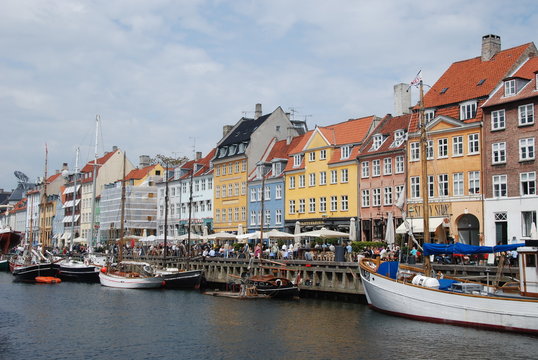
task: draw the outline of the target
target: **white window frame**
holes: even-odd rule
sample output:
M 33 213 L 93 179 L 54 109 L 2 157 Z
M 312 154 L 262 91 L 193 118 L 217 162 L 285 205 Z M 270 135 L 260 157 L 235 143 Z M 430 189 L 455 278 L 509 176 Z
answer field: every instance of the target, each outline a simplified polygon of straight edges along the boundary
M 519 126 L 525 126 L 534 124 L 534 104 L 530 103 L 532 104 L 527 104 L 519 106 L 518 109 L 518 122 Z
M 427 140 L 426 146 L 427 160 L 433 160 L 434 158 L 434 149 L 433 140 Z
M 419 161 L 420 159 L 420 143 L 418 142 L 411 142 L 410 145 L 410 161 Z
M 282 210 L 280 209 L 276 209 L 275 212 L 275 224 L 282 224 Z
M 525 161 L 534 160 L 536 155 L 535 152 L 535 139 L 533 138 L 525 138 L 519 140 L 519 161 Z
M 386 175 L 391 175 L 392 173 L 392 158 L 388 157 L 383 159 L 384 169 L 383 174 Z
M 480 171 L 470 171 L 468 172 L 468 176 L 469 190 L 468 188 L 469 195 L 473 195 L 480 194 Z
M 320 197 L 319 204 L 319 211 L 323 213 L 327 212 L 326 211 L 326 197 Z
M 468 101 L 460 104 L 460 120 L 464 120 L 471 119 L 475 117 L 476 117 L 477 111 L 477 101 Z
M 405 169 L 405 163 L 403 154 L 398 156 L 396 156 L 396 160 L 395 173 L 397 174 L 404 173 Z
M 351 151 L 351 146 L 347 145 L 341 147 L 341 159 L 348 159 L 350 157 Z
M 293 156 L 294 161 L 293 166 L 294 167 L 299 167 L 301 164 L 301 155 L 299 154 L 297 154 Z
M 429 122 L 435 118 L 435 110 L 433 109 L 429 109 L 424 111 L 424 115 L 426 123 Z
M 289 209 L 288 207 L 289 214 L 295 214 L 296 212 L 296 208 L 295 204 L 296 206 L 295 200 L 289 200 Z
M 449 196 L 449 185 L 448 174 L 442 174 L 438 175 L 438 193 L 440 197 L 444 197 Z
M 299 207 L 298 212 L 301 213 L 305 213 L 306 202 L 305 199 L 299 199 Z
M 454 173 L 453 176 L 453 195 L 456 196 L 463 196 L 464 194 L 464 174 L 465 173 L 462 172 L 458 173 Z
M 316 185 L 316 174 L 314 173 L 310 173 L 309 176 L 309 186 L 312 187 Z
M 448 158 L 448 138 L 441 138 L 439 139 L 438 140 L 438 158 Z
M 299 180 L 299 182 L 298 187 L 300 188 L 304 188 L 305 186 L 305 176 L 306 175 L 302 174 L 298 176 Z
M 373 189 L 372 190 L 372 205 L 373 207 L 377 207 L 381 206 L 381 188 L 375 188 Z
M 491 129 L 492 131 L 505 129 L 506 125 L 505 109 L 501 109 L 500 110 L 492 111 L 491 114 Z
M 338 197 L 336 196 L 331 196 L 331 210 L 329 211 L 333 212 L 338 211 Z
M 379 177 L 381 174 L 380 164 L 380 160 L 378 159 L 372 161 L 372 177 Z
M 338 177 L 337 170 L 331 170 L 331 184 L 336 184 L 338 181 Z
M 516 94 L 516 86 L 515 79 L 511 79 L 504 82 L 504 96 L 512 96 Z
M 295 189 L 295 176 L 290 176 L 289 179 L 288 183 L 289 185 L 289 189 Z
M 341 211 L 348 211 L 349 209 L 349 200 L 348 195 L 341 195 Z
M 369 161 L 363 161 L 361 164 L 361 178 L 368 178 L 369 176 Z
M 502 164 L 506 163 L 506 142 L 501 142 L 497 143 L 492 143 L 492 164 L 496 165 L 497 164 Z
M 320 175 L 320 179 L 319 184 L 322 185 L 326 185 L 327 183 L 326 175 L 326 171 L 322 171 L 318 174 Z
M 315 155 L 315 151 L 311 151 L 313 152 L 309 152 L 309 162 L 314 162 L 316 157 Z
M 499 175 L 493 175 L 492 177 L 493 197 L 496 198 L 502 198 L 507 197 L 507 175 L 503 174 Z
M 348 183 L 349 179 L 349 173 L 348 169 L 341 169 L 341 177 L 340 182 L 343 183 Z
M 452 137 L 452 157 L 456 157 L 463 156 L 464 149 L 463 148 L 463 136 L 456 136 Z
M 254 202 L 258 201 L 256 199 L 257 189 L 255 188 L 251 188 L 250 201 L 250 202 Z
M 320 150 L 320 160 L 326 160 L 326 149 L 322 149 L 324 150 Z
M 435 186 L 434 177 L 433 175 L 429 175 L 427 176 L 428 180 L 428 194 L 430 198 L 434 197 L 435 192 Z
M 392 205 L 393 201 L 393 194 L 392 187 L 384 187 L 384 204 L 385 206 Z
M 480 152 L 480 140 L 479 133 L 468 134 L 468 154 L 470 155 L 479 154 Z
M 520 173 L 520 192 L 521 196 L 532 196 L 536 195 L 536 172 L 527 172 L 525 173 Z M 528 193 L 525 193 L 525 189 L 526 191 Z M 523 184 L 527 184 L 526 186 Z
M 282 186 L 281 184 L 277 184 L 275 187 L 275 199 L 281 199 L 282 197 Z
M 420 177 L 418 176 L 413 176 L 415 177 L 410 177 L 411 198 L 420 198 Z
M 315 213 L 316 211 L 316 198 L 309 198 L 309 212 L 311 213 Z
M 364 189 L 363 191 L 362 189 L 361 203 L 361 207 L 370 207 L 370 190 L 368 189 Z

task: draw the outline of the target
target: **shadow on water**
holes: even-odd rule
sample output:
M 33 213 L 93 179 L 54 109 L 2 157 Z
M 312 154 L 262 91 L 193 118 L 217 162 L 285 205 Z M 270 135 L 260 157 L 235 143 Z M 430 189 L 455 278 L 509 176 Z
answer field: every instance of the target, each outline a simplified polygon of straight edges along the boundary
M 0 358 L 67 359 L 309 359 L 384 359 L 396 357 L 400 359 L 497 358 L 523 359 L 534 358 L 536 337 L 425 323 L 393 317 L 375 312 L 363 304 L 306 298 L 295 301 L 252 300 L 246 301 L 202 295 L 198 291 L 151 290 L 123 290 L 106 288 L 96 284 L 63 283 L 55 286 L 43 285 L 14 284 L 10 274 L 0 274 Z

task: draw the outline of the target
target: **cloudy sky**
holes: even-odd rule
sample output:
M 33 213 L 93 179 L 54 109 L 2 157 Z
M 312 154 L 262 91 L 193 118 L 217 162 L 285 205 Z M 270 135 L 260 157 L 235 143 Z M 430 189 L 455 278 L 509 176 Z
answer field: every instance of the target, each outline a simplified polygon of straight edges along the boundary
M 34 180 L 44 172 L 44 147 L 49 144 L 49 175 L 64 162 L 74 165 L 76 146 L 81 148 L 81 163 L 92 160 L 95 135 L 95 118 L 98 113 L 102 120 L 98 152 L 102 153 L 115 145 L 125 150 L 135 164 L 141 154 L 191 155 L 194 143 L 197 151 L 207 153 L 221 138 L 223 124 L 234 124 L 244 115 L 251 117 L 256 103 L 262 103 L 265 114 L 280 106 L 286 111 L 294 109 L 296 119 L 306 119 L 310 128 L 374 114 L 380 116 L 393 112 L 393 84 L 407 82 L 422 68 L 424 81 L 432 84 L 452 62 L 480 55 L 481 35 L 493 33 L 501 36 L 503 49 L 538 40 L 538 6 L 535 0 L 509 1 L 456 1 L 260 0 L 123 0 L 84 1 L 68 0 L 1 0 L 0 5 L 0 103 L 1 128 L 0 188 L 10 189 L 16 186 L 13 170 L 20 170 Z

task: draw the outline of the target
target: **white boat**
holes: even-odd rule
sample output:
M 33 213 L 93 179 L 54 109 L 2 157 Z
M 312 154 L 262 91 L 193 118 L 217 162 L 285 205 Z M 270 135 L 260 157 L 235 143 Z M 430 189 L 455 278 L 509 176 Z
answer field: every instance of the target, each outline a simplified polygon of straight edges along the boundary
M 538 333 L 538 283 L 537 262 L 538 246 L 534 245 L 518 248 L 520 263 L 520 281 L 516 293 L 484 284 L 445 277 L 441 279 L 424 276 L 422 269 L 401 265 L 396 262 L 379 263 L 371 259 L 360 259 L 360 273 L 368 303 L 374 309 L 394 315 L 425 321 L 519 332 Z M 430 254 L 425 246 L 425 255 Z
M 142 289 L 159 288 L 164 285 L 164 281 L 161 275 L 155 275 L 153 268 L 149 263 L 132 261 L 124 261 L 115 265 L 111 268 L 103 267 L 99 274 L 99 278 L 101 285 L 109 287 L 129 289 Z

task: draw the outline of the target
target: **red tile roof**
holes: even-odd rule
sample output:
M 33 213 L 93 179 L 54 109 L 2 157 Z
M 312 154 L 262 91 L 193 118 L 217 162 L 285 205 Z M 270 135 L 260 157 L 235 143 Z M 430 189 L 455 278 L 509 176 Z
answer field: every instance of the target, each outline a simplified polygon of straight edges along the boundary
M 319 128 L 320 132 L 324 135 L 331 145 L 355 144 L 363 141 L 372 125 L 373 120 L 377 117 L 371 116 L 353 119 L 340 123 Z
M 395 140 L 395 131 L 401 129 L 407 132 L 411 118 L 411 114 L 406 114 L 399 116 L 393 117 L 389 114 L 383 118 L 379 124 L 371 133 L 367 139 L 366 139 L 361 147 L 360 152 L 357 156 L 367 155 L 403 149 L 405 145 L 405 140 L 397 147 L 391 147 Z M 385 140 L 377 150 L 371 150 L 373 142 L 373 139 L 376 134 L 382 134 L 385 138 Z
M 97 159 L 97 164 L 101 165 L 105 164 L 117 151 L 119 154 L 119 150 L 114 150 L 116 151 L 109 152 L 107 153 L 103 156 Z M 82 168 L 81 172 L 84 173 L 89 172 L 93 172 L 93 168 L 94 160 L 90 161 Z M 99 169 L 99 168 L 100 167 L 96 168 Z
M 186 179 L 190 177 L 193 168 L 193 164 L 199 165 L 199 168 L 193 176 L 195 177 L 209 174 L 213 171 L 210 167 L 211 161 L 215 155 L 216 151 L 216 148 L 214 148 L 204 157 L 199 160 L 195 161 L 196 160 L 191 160 L 187 162 L 183 165 L 181 167 L 185 169 L 190 169 L 184 175 L 179 178 L 182 179 Z
M 140 169 L 136 168 L 132 170 L 126 175 L 125 180 L 138 180 L 142 179 L 148 175 L 148 173 L 154 169 L 156 165 L 150 165 Z
M 47 179 L 47 183 L 49 184 L 56 180 L 57 178 L 61 176 L 61 173 L 56 173 L 58 174 L 55 174 L 51 176 Z

